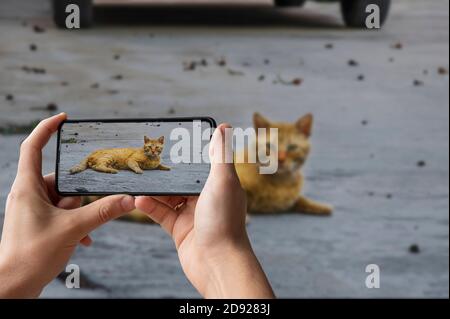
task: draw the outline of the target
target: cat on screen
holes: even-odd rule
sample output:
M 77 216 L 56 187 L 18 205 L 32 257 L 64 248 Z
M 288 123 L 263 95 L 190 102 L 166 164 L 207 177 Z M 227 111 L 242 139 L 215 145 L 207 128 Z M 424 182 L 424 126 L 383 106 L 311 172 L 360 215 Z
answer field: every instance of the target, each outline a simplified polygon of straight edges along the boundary
M 162 164 L 160 156 L 164 147 L 164 136 L 162 136 L 157 139 L 151 139 L 144 135 L 144 143 L 143 147 L 137 148 L 120 148 L 104 149 L 95 151 L 90 154 L 79 163 L 70 169 L 70 174 L 76 174 L 89 169 L 89 168 L 98 172 L 113 174 L 117 174 L 121 170 L 130 170 L 137 174 L 143 174 L 144 170 L 162 170 L 167 171 L 171 168 Z

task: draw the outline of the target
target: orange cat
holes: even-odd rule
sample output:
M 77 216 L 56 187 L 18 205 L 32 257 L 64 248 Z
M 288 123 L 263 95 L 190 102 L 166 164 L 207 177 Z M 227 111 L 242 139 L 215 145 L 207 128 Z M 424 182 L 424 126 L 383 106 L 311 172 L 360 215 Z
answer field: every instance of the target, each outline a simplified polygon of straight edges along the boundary
M 309 114 L 299 119 L 295 124 L 281 123 L 272 123 L 257 113 L 254 113 L 254 125 L 255 129 L 262 128 L 278 128 L 278 155 L 279 163 L 277 173 L 270 175 L 261 175 L 259 172 L 259 163 L 237 163 L 235 164 L 238 175 L 242 185 L 247 193 L 248 213 L 266 213 L 299 212 L 320 215 L 329 215 L 333 212 L 330 206 L 316 202 L 300 194 L 303 186 L 303 177 L 300 170 L 308 156 L 310 149 L 310 143 L 309 139 L 312 129 L 313 117 Z M 146 215 L 138 210 L 134 210 L 131 214 L 126 215 L 123 219 L 125 219 L 136 222 L 146 222 L 150 223 L 151 219 Z M 92 197 L 88 202 L 97 199 Z M 266 141 L 270 141 L 270 137 Z
M 332 211 L 332 207 L 311 200 L 300 194 L 303 184 L 303 177 L 300 170 L 307 158 L 310 150 L 310 143 L 309 139 L 312 130 L 313 116 L 308 114 L 298 120 L 295 124 L 281 123 L 272 123 L 256 112 L 254 115 L 254 126 L 256 130 L 259 128 L 278 128 L 278 171 L 274 174 L 268 175 L 260 174 L 259 169 L 260 163 L 251 163 L 235 164 L 236 169 L 242 186 L 247 192 L 248 213 L 264 213 L 297 212 L 321 215 L 329 215 Z M 266 141 L 269 148 L 275 141 L 268 135 Z
M 115 174 L 120 170 L 131 170 L 137 174 L 142 174 L 144 170 L 170 170 L 170 168 L 162 164 L 160 158 L 164 145 L 164 136 L 162 136 L 157 139 L 151 139 L 144 135 L 144 146 L 141 148 L 119 148 L 98 150 L 93 152 L 84 159 L 77 165 L 70 169 L 70 174 L 75 174 L 83 171 L 89 168 L 99 172 Z

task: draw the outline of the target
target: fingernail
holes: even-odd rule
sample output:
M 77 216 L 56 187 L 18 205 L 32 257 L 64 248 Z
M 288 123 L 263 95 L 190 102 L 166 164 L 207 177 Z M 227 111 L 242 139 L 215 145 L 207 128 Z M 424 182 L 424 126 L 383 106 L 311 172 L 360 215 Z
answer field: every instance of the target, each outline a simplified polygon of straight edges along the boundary
M 224 124 L 220 126 L 220 130 L 223 136 L 224 134 L 225 136 L 225 130 L 228 128 L 232 128 L 232 126 L 230 124 L 226 123 L 224 123 Z
M 127 212 L 132 210 L 135 209 L 135 201 L 134 197 L 130 196 L 126 196 L 122 198 L 121 203 L 122 209 Z

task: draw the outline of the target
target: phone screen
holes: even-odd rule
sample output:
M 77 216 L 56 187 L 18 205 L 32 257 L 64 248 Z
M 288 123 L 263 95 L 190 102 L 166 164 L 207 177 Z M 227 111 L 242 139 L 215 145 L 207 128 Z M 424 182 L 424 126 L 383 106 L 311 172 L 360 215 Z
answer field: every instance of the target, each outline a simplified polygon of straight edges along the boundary
M 202 190 L 210 171 L 208 152 L 210 139 L 216 124 L 212 118 L 185 118 L 180 119 L 96 120 L 68 120 L 61 125 L 58 132 L 56 174 L 56 185 L 58 193 L 62 195 L 98 195 L 121 194 L 144 195 L 198 195 Z

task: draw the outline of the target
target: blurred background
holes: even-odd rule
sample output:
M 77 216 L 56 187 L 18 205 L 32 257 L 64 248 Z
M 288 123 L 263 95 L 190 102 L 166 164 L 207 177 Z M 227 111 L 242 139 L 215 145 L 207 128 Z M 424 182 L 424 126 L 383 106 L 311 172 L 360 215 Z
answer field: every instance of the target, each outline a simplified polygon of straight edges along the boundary
M 5 201 L 16 172 L 19 144 L 39 120 L 60 111 L 68 112 L 70 118 L 109 118 L 187 116 L 210 116 L 234 126 L 250 127 L 253 112 L 258 111 L 270 119 L 280 121 L 294 121 L 306 112 L 314 113 L 313 151 L 304 169 L 307 196 L 335 205 L 334 215 L 327 218 L 293 214 L 252 217 L 248 229 L 256 252 L 278 297 L 449 297 L 449 6 L 448 0 L 394 0 L 384 28 L 377 31 L 346 28 L 337 3 L 306 2 L 303 7 L 275 8 L 271 0 L 231 1 L 162 0 L 124 6 L 102 4 L 94 8 L 94 25 L 91 29 L 61 30 L 54 25 L 50 0 L 0 0 L 0 222 L 3 218 Z M 82 289 L 67 289 L 61 279 L 54 280 L 43 293 L 43 297 L 199 297 L 182 273 L 173 244 L 158 226 L 115 221 L 92 233 L 94 244 L 91 248 L 79 248 L 71 262 L 79 265 L 82 273 Z M 381 288 L 367 290 L 365 266 L 376 263 L 381 269 Z M 44 174 L 54 170 L 56 142 L 52 139 L 44 152 Z

